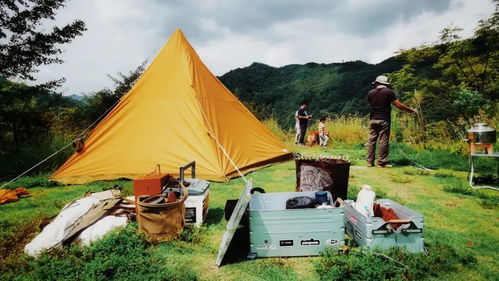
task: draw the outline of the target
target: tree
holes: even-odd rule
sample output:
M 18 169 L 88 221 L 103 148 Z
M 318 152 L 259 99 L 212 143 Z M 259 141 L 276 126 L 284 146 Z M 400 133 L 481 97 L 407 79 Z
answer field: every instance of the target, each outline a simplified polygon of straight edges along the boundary
M 460 118 L 471 119 L 478 114 L 480 110 L 487 112 L 489 116 L 495 116 L 497 107 L 499 84 L 498 80 L 499 74 L 499 0 L 495 0 L 496 6 L 495 13 L 488 19 L 480 21 L 473 37 L 462 40 L 458 33 L 462 29 L 454 26 L 450 26 L 443 29 L 440 34 L 440 41 L 432 44 L 401 51 L 400 55 L 406 63 L 399 71 L 392 74 L 392 81 L 395 88 L 399 90 L 402 96 L 412 97 L 416 91 L 424 97 L 422 107 L 427 114 L 429 121 L 454 120 Z
M 144 61 L 141 65 L 126 74 L 121 73 L 117 73 L 117 77 L 110 75 L 107 76 L 114 82 L 114 90 L 112 90 L 105 88 L 89 95 L 84 98 L 85 103 L 81 111 L 81 116 L 77 119 L 80 119 L 80 123 L 86 126 L 97 120 L 114 107 L 119 99 L 125 94 L 130 91 L 137 80 L 145 70 L 147 61 Z
M 57 10 L 64 6 L 66 0 L 2 0 L 0 3 L 0 76 L 8 79 L 17 77 L 23 79 L 35 80 L 32 74 L 37 72 L 37 66 L 64 62 L 56 56 L 61 53 L 61 44 L 65 44 L 70 42 L 76 37 L 81 35 L 86 29 L 84 22 L 80 20 L 76 20 L 62 27 L 53 27 L 48 32 L 44 32 L 41 27 L 43 23 L 47 24 L 47 20 L 54 20 L 55 14 Z

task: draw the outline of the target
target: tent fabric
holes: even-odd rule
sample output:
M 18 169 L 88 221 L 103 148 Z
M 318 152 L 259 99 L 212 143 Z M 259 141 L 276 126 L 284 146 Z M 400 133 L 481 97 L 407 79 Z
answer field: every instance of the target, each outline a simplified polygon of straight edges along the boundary
M 265 127 L 206 67 L 179 29 L 177 29 L 130 91 L 122 97 L 120 101 L 102 121 L 89 134 L 81 151 L 73 154 L 53 175 L 51 179 L 66 184 L 78 184 L 101 180 L 124 178 L 135 179 L 153 171 L 156 165 L 160 164 L 162 171 L 178 177 L 179 167 L 194 160 L 196 161 L 196 174 L 198 178 L 214 181 L 225 181 L 238 175 L 237 170 L 223 152 L 222 147 L 242 172 L 246 173 L 273 163 L 291 159 L 292 155 L 282 142 Z

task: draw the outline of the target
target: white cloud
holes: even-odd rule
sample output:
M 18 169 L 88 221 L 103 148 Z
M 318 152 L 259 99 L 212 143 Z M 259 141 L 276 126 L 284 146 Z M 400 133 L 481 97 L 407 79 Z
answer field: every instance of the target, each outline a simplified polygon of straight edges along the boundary
M 175 29 L 180 27 L 209 68 L 218 76 L 230 70 L 246 66 L 254 62 L 260 62 L 275 66 L 306 62 L 328 63 L 352 60 L 363 60 L 370 63 L 377 63 L 391 56 L 398 50 L 436 41 L 440 30 L 451 23 L 464 28 L 463 36 L 470 36 L 479 19 L 487 18 L 492 12 L 493 4 L 488 0 L 423 0 L 419 1 L 405 0 L 353 0 L 337 2 L 325 0 L 248 1 L 201 1 L 73 0 L 58 14 L 56 22 L 60 25 L 78 18 L 86 23 L 88 31 L 68 45 L 64 46 L 65 52 L 62 57 L 66 63 L 41 67 L 37 76 L 40 82 L 65 77 L 67 81 L 61 90 L 66 94 L 86 93 L 113 86 L 106 74 L 131 71 L 147 58 L 150 62 Z

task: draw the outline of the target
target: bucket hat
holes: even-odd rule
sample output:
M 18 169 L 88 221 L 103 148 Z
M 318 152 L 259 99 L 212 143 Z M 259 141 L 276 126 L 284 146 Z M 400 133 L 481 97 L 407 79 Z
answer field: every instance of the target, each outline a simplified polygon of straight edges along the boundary
M 375 81 L 373 82 L 372 83 L 372 84 L 377 83 L 383 84 L 386 85 L 390 85 L 390 83 L 388 81 L 388 77 L 383 75 L 378 75 L 380 76 L 377 76 Z

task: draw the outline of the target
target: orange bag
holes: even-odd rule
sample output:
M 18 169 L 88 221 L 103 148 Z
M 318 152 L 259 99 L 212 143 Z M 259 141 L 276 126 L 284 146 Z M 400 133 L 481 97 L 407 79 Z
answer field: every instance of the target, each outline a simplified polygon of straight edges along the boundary
M 16 201 L 23 195 L 29 195 L 29 191 L 22 187 L 18 187 L 17 189 L 13 190 L 1 189 L 0 192 L 0 205 L 11 202 L 15 202 Z

